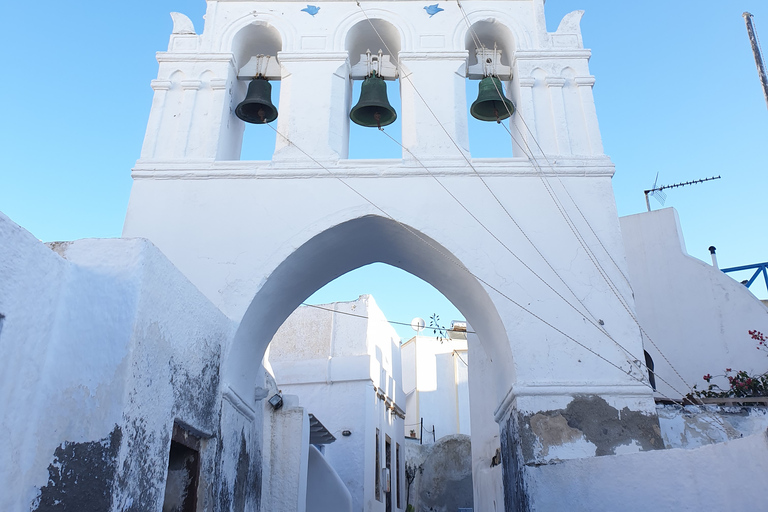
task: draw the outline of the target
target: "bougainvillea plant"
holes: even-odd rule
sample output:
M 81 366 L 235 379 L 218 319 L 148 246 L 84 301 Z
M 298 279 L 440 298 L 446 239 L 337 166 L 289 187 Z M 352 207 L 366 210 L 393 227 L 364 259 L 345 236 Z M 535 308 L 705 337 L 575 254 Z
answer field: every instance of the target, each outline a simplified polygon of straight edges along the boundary
M 732 368 L 726 368 L 724 374 L 712 376 L 711 374 L 704 375 L 703 379 L 708 383 L 707 390 L 698 390 L 696 385 L 694 385 L 694 392 L 695 396 L 708 398 L 751 397 L 768 397 L 768 372 L 758 375 L 751 375 L 747 372 L 743 370 L 733 372 Z M 758 350 L 762 350 L 768 352 L 768 339 L 762 332 L 755 330 L 748 330 L 749 334 L 752 339 L 758 342 L 756 346 Z M 722 388 L 717 384 L 711 381 L 718 377 L 723 377 L 728 379 L 728 389 Z

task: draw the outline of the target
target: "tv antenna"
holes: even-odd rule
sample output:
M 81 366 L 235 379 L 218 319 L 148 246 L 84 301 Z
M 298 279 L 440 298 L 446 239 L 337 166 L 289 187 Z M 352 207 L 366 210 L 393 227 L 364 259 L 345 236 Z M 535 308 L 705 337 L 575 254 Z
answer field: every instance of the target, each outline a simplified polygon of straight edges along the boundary
M 650 189 L 644 190 L 645 198 L 648 212 L 651 211 L 649 196 L 653 196 L 663 207 L 666 199 L 666 195 L 662 190 L 697 184 L 722 178 L 719 176 L 715 176 L 707 178 L 661 186 L 657 187 L 658 177 L 659 173 L 657 172 L 653 187 Z

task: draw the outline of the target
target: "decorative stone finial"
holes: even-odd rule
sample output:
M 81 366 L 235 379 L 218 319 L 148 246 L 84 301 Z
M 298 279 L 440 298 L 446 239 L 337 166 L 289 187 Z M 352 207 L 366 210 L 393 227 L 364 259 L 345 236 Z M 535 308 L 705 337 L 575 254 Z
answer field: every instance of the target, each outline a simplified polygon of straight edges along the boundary
M 171 15 L 173 22 L 173 34 L 196 34 L 194 26 L 191 20 L 185 15 L 181 13 L 176 12 L 172 12 Z

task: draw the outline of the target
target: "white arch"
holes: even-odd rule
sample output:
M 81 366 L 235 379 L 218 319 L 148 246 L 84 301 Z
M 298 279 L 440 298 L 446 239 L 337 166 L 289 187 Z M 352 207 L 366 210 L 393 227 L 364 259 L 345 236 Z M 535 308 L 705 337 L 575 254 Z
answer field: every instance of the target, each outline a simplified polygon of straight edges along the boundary
M 393 27 L 397 29 L 400 35 L 401 47 L 401 51 L 409 51 L 413 49 L 416 41 L 415 29 L 409 21 L 393 12 L 381 9 L 372 8 L 366 9 L 365 13 L 360 10 L 355 11 L 343 19 L 338 25 L 336 30 L 333 35 L 333 51 L 337 51 L 341 52 L 346 50 L 346 40 L 350 30 L 361 21 L 368 22 L 368 17 L 372 20 L 378 19 L 390 23 Z M 393 59 L 397 57 L 392 55 Z
M 491 10 L 477 10 L 479 11 L 468 12 L 467 15 L 470 25 L 483 21 L 498 23 L 507 28 L 513 36 L 514 50 L 528 50 L 533 48 L 533 39 L 531 33 L 513 17 L 503 11 Z M 456 29 L 453 36 L 453 44 L 455 49 L 464 49 L 464 43 L 469 30 L 466 21 L 457 25 Z
M 249 13 L 239 18 L 232 21 L 229 25 L 225 27 L 219 40 L 220 41 L 218 51 L 224 53 L 233 53 L 233 46 L 236 36 L 244 29 L 249 26 L 253 25 L 269 27 L 275 29 L 280 36 L 282 43 L 282 51 L 294 51 L 294 42 L 298 40 L 298 36 L 292 24 L 286 22 L 286 19 L 266 12 L 259 12 L 256 18 L 254 13 Z
M 515 378 L 515 371 L 506 330 L 494 304 L 485 289 L 445 247 L 416 230 L 389 219 L 374 215 L 366 215 L 336 225 L 318 234 L 299 247 L 280 263 L 259 289 L 243 317 L 228 355 L 222 366 L 222 380 L 231 387 L 246 394 L 255 387 L 256 371 L 274 334 L 287 317 L 309 296 L 324 285 L 347 272 L 371 263 L 380 262 L 400 268 L 428 282 L 446 296 L 462 313 L 476 332 L 493 365 L 499 402 L 505 396 Z

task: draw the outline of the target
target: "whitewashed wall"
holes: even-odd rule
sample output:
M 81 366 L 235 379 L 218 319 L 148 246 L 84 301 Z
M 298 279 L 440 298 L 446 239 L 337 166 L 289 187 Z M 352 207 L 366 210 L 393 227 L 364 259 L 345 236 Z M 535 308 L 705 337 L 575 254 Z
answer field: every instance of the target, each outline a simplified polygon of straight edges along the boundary
M 0 510 L 46 509 L 54 504 L 84 509 L 157 509 L 162 506 L 171 434 L 175 420 L 202 437 L 201 458 L 205 476 L 199 486 L 199 502 L 213 508 L 237 502 L 255 505 L 259 500 L 261 460 L 257 455 L 261 432 L 249 421 L 239 421 L 235 436 L 208 443 L 218 433 L 222 402 L 219 387 L 219 358 L 234 333 L 234 325 L 196 290 L 155 247 L 145 240 L 89 240 L 52 244 L 53 251 L 0 213 L 0 313 L 4 316 L 0 342 L 4 355 L 0 364 L 0 429 L 11 447 L 0 461 L 0 488 L 14 492 L 0 492 Z M 241 450 L 241 439 L 248 439 L 248 446 Z M 86 452 L 91 463 L 81 463 Z M 247 462 L 237 468 L 238 457 Z M 234 492 L 238 481 L 241 495 Z
M 432 430 L 434 426 L 435 440 L 447 435 L 463 433 L 469 435 L 471 431 L 467 363 L 469 358 L 466 340 L 445 339 L 441 341 L 433 337 L 416 336 L 403 344 L 401 348 L 404 369 L 409 369 L 409 375 L 403 374 L 403 383 L 407 382 L 411 387 L 405 389 L 406 395 L 406 434 L 415 429 L 418 436 L 421 418 L 425 419 L 422 442 L 433 443 Z
M 687 254 L 677 212 L 670 208 L 620 218 L 627 262 L 634 292 L 638 318 L 648 336 L 644 336 L 644 348 L 653 358 L 658 376 L 656 380 L 657 388 L 666 395 L 677 398 L 691 390 L 687 387 L 696 384 L 700 390 L 708 385 L 702 378 L 705 374 L 722 375 L 727 368 L 760 374 L 768 370 L 768 358 L 765 353 L 756 351 L 757 342 L 748 335 L 749 330 L 768 332 L 768 308 L 745 287 L 716 268 Z M 724 377 L 712 381 L 727 389 L 729 384 Z M 671 383 L 673 389 L 659 377 Z M 676 369 L 682 379 L 675 374 Z
M 531 509 L 540 512 L 559 512 L 565 510 L 576 512 L 590 512 L 668 510 L 691 512 L 706 510 L 759 510 L 764 508 L 765 501 L 763 481 L 768 467 L 768 438 L 765 431 L 751 436 L 689 450 L 679 449 L 565 461 L 560 464 L 526 468 L 532 497 Z

